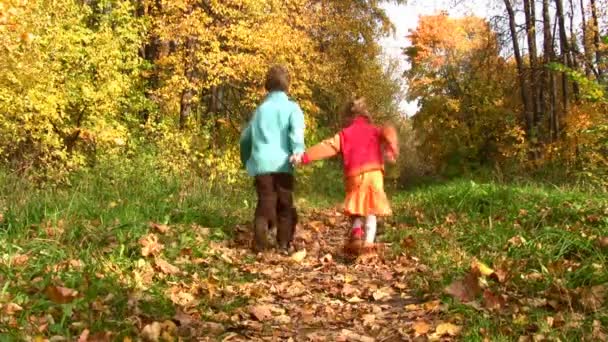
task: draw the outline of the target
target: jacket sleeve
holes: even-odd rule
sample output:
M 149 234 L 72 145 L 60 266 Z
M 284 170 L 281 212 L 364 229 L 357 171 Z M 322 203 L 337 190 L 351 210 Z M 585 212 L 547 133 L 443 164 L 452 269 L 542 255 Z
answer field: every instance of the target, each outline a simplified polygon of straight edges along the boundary
M 340 135 L 339 133 L 334 136 L 319 143 L 308 149 L 305 153 L 303 157 L 303 163 L 308 163 L 314 161 L 325 159 L 335 156 L 341 152 L 341 144 Z
M 245 166 L 247 162 L 251 156 L 252 144 L 251 127 L 249 123 L 241 134 L 240 141 L 240 156 L 242 165 Z
M 399 154 L 399 150 L 398 137 L 396 129 L 391 125 L 384 125 L 381 130 L 382 139 L 386 149 L 386 153 L 389 160 L 395 162 Z
M 290 130 L 289 137 L 292 151 L 292 154 L 302 154 L 305 150 L 305 146 L 304 135 L 305 127 L 304 116 L 302 111 L 296 103 L 295 108 L 290 117 Z

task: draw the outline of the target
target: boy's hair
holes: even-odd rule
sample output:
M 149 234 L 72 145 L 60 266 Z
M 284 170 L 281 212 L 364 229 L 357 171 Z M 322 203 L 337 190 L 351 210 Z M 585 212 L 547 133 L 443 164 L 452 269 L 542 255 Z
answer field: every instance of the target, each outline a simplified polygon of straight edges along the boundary
M 365 116 L 371 119 L 370 113 L 369 112 L 364 97 L 357 97 L 359 98 L 354 98 L 348 101 L 345 105 L 341 113 L 344 124 L 348 124 L 357 116 Z
M 275 91 L 280 91 L 287 92 L 289 88 L 290 82 L 290 76 L 288 70 L 283 66 L 279 65 L 275 65 L 270 67 L 266 75 L 265 88 L 268 92 Z

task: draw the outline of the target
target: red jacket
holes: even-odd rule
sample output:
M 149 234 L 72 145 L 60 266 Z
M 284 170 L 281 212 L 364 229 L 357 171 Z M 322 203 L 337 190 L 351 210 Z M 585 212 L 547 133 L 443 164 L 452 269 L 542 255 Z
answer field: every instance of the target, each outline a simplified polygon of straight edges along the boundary
M 346 177 L 354 176 L 368 171 L 377 170 L 384 170 L 383 146 L 386 150 L 389 160 L 394 160 L 398 153 L 397 137 L 395 129 L 389 125 L 382 128 L 373 125 L 366 116 L 359 116 L 355 118 L 351 124 L 333 137 L 322 142 L 308 149 L 303 157 L 303 162 L 306 163 L 317 160 L 328 158 L 338 154 L 342 155 L 343 161 L 344 173 Z

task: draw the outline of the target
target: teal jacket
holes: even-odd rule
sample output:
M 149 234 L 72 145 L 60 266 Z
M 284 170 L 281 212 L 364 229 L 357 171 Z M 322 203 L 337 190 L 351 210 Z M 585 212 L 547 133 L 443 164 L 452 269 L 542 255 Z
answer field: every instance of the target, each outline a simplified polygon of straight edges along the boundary
M 305 126 L 303 113 L 298 104 L 290 100 L 286 93 L 279 91 L 269 93 L 255 111 L 251 120 L 241 135 L 240 144 L 240 150 L 241 160 L 250 176 L 272 173 L 293 173 L 293 168 L 288 158 L 295 153 L 301 153 L 305 152 L 304 133 Z

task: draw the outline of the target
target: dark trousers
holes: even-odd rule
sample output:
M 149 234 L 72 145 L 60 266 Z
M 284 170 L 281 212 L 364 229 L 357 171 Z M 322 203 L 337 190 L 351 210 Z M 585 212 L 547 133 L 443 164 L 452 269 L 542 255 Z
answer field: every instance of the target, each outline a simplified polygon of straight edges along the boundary
M 260 175 L 255 177 L 255 185 L 258 199 L 255 214 L 254 228 L 255 244 L 254 248 L 259 251 L 265 249 L 267 245 L 267 231 L 272 227 L 277 227 L 277 242 L 280 248 L 287 249 L 293 239 L 297 222 L 297 213 L 293 203 L 294 178 L 293 175 L 286 173 L 274 173 L 270 174 Z

